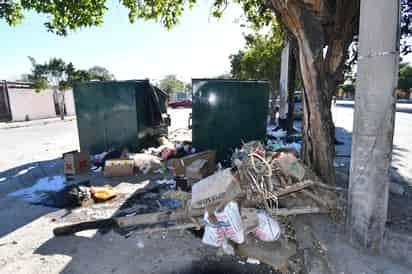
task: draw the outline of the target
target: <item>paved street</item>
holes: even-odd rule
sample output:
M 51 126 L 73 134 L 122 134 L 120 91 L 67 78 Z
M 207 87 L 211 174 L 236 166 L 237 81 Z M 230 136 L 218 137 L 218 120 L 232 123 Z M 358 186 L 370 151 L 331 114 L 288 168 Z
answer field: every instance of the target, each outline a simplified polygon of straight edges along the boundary
M 0 129 L 0 137 L 2 149 L 2 156 L 0 159 L 0 172 L 22 165 L 34 162 L 55 159 L 61 157 L 62 153 L 78 148 L 78 142 L 76 120 L 69 121 L 60 121 L 44 125 L 38 124 L 31 126 L 18 128 Z M 396 119 L 393 160 L 393 165 L 402 176 L 408 181 L 412 182 L 412 165 L 408 165 L 412 160 L 412 143 L 410 140 L 410 135 L 412 131 L 412 114 L 408 110 L 412 110 L 412 104 L 400 104 L 400 109 L 398 103 L 398 111 L 396 114 Z M 353 123 L 353 104 L 347 101 L 338 103 L 337 107 L 332 110 L 337 129 L 338 137 L 345 142 L 345 145 L 337 147 L 337 154 L 344 157 L 338 157 L 338 161 L 344 162 L 348 162 L 350 151 L 350 141 Z M 191 109 L 169 109 L 172 119 L 172 124 L 169 131 L 174 131 L 175 129 L 187 127 L 188 115 Z
M 78 148 L 78 142 L 76 121 L 74 119 L 70 121 L 60 121 L 44 125 L 43 124 L 39 124 L 27 127 L 4 129 L 0 129 L 0 136 L 2 157 L 0 157 L 0 172 L 22 165 L 33 162 L 55 159 L 61 157 L 62 153 Z
M 61 157 L 62 153 L 79 148 L 76 121 L 72 119 L 69 121 L 57 121 L 47 124 L 36 123 L 31 126 L 14 128 L 0 128 L 0 136 L 2 157 L 0 157 L 0 172 L 22 165 L 34 162 L 55 159 Z M 172 117 L 172 122 L 170 131 L 183 127 L 187 127 L 188 119 L 188 115 L 192 109 L 170 109 L 169 112 Z
M 393 153 L 393 161 L 392 165 L 399 175 L 403 177 L 403 180 L 408 182 L 412 186 L 412 165 L 408 164 L 412 162 L 412 143 L 410 138 L 412 131 L 412 104 L 397 104 L 397 110 L 395 124 L 394 146 Z M 336 127 L 338 138 L 346 144 L 336 147 L 337 156 L 342 155 L 336 160 L 348 164 L 351 147 L 351 140 L 353 124 L 353 115 L 354 111 L 353 107 L 353 103 L 343 102 L 338 102 L 337 107 L 332 110 Z

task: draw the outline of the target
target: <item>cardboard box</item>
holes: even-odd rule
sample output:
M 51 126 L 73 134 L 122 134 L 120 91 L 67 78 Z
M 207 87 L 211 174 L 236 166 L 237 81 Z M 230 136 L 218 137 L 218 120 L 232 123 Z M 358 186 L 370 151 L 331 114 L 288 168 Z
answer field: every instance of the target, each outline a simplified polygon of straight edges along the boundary
M 72 151 L 63 154 L 64 166 L 64 174 L 73 175 L 83 173 L 88 171 L 90 167 L 90 157 L 89 153 L 85 152 Z
M 208 174 L 208 165 L 207 167 L 208 160 L 204 159 L 198 159 L 192 163 L 188 166 L 187 166 L 185 174 L 187 178 L 194 179 L 201 179 L 207 176 Z
M 208 151 L 205 151 L 189 155 L 181 158 L 177 158 L 171 159 L 168 162 L 168 166 L 172 167 L 174 169 L 177 176 L 184 176 L 187 166 L 188 166 L 195 161 L 199 159 L 204 159 L 208 161 L 207 164 L 207 172 L 206 176 L 211 174 L 215 171 L 216 165 L 216 151 L 210 150 L 206 150 Z
M 111 160 L 107 160 L 105 164 L 104 175 L 106 177 L 119 177 L 132 176 L 135 174 L 134 169 L 134 162 L 135 161 L 131 160 L 113 159 Z
M 241 191 L 239 183 L 234 180 L 230 169 L 226 169 L 224 170 L 218 171 L 212 175 L 203 179 L 196 183 L 192 187 L 192 196 L 191 207 L 194 209 L 205 208 L 211 206 L 220 204 L 221 202 L 225 200 L 229 201 L 235 198 Z

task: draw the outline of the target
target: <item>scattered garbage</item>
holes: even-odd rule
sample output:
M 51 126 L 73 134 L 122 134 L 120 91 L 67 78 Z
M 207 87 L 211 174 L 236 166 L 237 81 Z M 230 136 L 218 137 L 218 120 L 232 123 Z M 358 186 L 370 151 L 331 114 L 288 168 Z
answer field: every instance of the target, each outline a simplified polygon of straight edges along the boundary
M 80 152 L 76 151 L 71 151 L 63 154 L 64 166 L 64 174 L 73 175 L 80 174 L 88 171 L 90 166 L 90 157 L 88 153 L 84 152 Z
M 145 247 L 144 244 L 145 243 L 141 240 L 140 239 L 137 243 L 137 247 L 140 248 L 140 249 Z
M 115 159 L 117 160 L 108 160 L 105 162 L 104 175 L 106 177 L 117 177 L 132 176 L 134 175 L 134 171 L 135 163 L 133 160 L 121 160 Z
M 257 212 L 258 222 L 258 226 L 254 232 L 254 235 L 261 240 L 266 242 L 270 242 L 278 240 L 280 237 L 280 232 L 281 234 L 279 223 L 278 225 L 277 221 L 270 217 L 264 212 L 259 212 L 258 214 Z
M 260 261 L 256 259 L 252 258 L 247 258 L 246 263 L 250 264 L 254 264 L 259 265 L 260 263 Z
M 205 244 L 217 247 L 223 246 L 222 245 L 224 241 L 224 230 L 222 226 L 219 223 L 215 216 L 211 215 L 210 218 L 208 211 L 206 211 L 203 218 L 204 224 L 205 227 L 203 236 L 202 241 Z
M 111 199 L 117 196 L 117 191 L 113 189 L 114 188 L 110 185 L 105 185 L 101 187 L 91 187 L 90 190 L 92 197 L 96 202 L 103 202 Z
M 223 229 L 225 236 L 232 241 L 239 244 L 243 243 L 245 239 L 244 235 L 244 231 L 240 214 L 238 206 L 236 202 L 231 201 L 224 207 L 223 211 L 219 212 L 217 211 L 214 213 L 218 221 L 219 226 Z
M 160 211 L 142 214 L 130 212 L 125 216 L 99 220 L 60 227 L 54 230 L 55 235 L 66 235 L 86 229 L 105 227 L 135 227 L 145 232 L 159 231 L 167 235 L 167 231 L 179 229 L 204 228 L 202 243 L 218 248 L 226 254 L 234 255 L 251 241 L 258 242 L 274 242 L 279 240 L 281 236 L 287 233 L 280 224 L 279 217 L 303 214 L 312 214 L 327 213 L 335 208 L 336 197 L 332 187 L 326 185 L 307 167 L 298 158 L 299 143 L 287 143 L 271 140 L 265 145 L 258 141 L 252 141 L 244 144 L 233 152 L 231 159 L 231 167 L 216 169 L 216 151 L 208 151 L 190 154 L 179 158 L 174 158 L 180 148 L 186 151 L 191 150 L 190 146 L 184 149 L 185 145 L 175 146 L 176 152 L 167 139 L 163 139 L 162 150 L 149 149 L 139 154 L 126 154 L 131 160 L 106 160 L 105 173 L 125 174 L 138 168 L 142 173 L 161 169 L 164 162 L 173 175 L 173 179 L 167 176 L 153 181 L 154 185 L 162 189 L 158 193 L 142 191 L 140 198 L 154 203 Z M 101 192 L 99 188 L 90 191 L 95 196 L 101 193 L 103 200 L 113 197 L 110 187 L 106 186 Z M 116 161 L 125 161 L 123 166 L 127 171 L 113 171 Z M 260 259 L 246 255 L 246 262 L 252 264 L 260 264 Z
M 161 166 L 161 159 L 158 157 L 153 155 L 141 153 L 136 153 L 138 154 L 128 154 L 128 158 L 132 160 L 134 165 L 134 168 L 144 174 L 146 174 L 152 171 L 159 169 Z
M 33 186 L 26 188 L 20 189 L 14 192 L 8 194 L 8 196 L 21 198 L 21 199 L 30 203 L 40 203 L 43 199 L 47 198 L 47 192 L 56 192 L 62 189 L 66 186 L 66 180 L 64 176 L 56 176 L 40 178 Z

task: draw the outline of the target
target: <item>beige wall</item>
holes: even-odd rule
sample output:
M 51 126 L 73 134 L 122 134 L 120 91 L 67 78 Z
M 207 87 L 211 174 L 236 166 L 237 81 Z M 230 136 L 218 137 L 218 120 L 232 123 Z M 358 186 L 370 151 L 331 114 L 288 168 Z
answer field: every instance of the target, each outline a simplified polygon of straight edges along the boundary
M 33 90 L 27 89 L 9 88 L 8 91 L 12 116 L 12 121 L 24 121 L 27 115 L 31 121 L 32 120 L 46 118 L 56 117 L 56 114 L 53 99 L 53 93 L 51 90 L 47 90 L 37 93 Z

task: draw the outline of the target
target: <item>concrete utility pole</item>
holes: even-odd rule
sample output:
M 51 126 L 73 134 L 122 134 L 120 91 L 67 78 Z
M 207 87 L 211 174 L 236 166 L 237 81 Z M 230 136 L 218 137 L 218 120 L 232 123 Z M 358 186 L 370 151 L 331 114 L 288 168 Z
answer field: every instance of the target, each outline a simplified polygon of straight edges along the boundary
M 286 125 L 286 121 L 288 109 L 287 97 L 288 93 L 288 80 L 289 74 L 290 48 L 290 44 L 291 43 L 287 42 L 284 47 L 281 54 L 281 61 L 280 84 L 279 90 L 280 96 L 279 119 L 279 126 L 284 129 L 285 129 Z
M 349 204 L 347 220 L 347 229 L 351 239 L 357 241 L 363 246 L 375 252 L 380 252 L 382 245 L 388 206 L 389 170 L 391 164 L 395 111 L 395 90 L 397 86 L 399 65 L 399 17 L 400 7 L 399 0 L 361 0 L 360 17 L 359 42 L 358 74 L 356 86 L 354 122 L 349 192 Z

